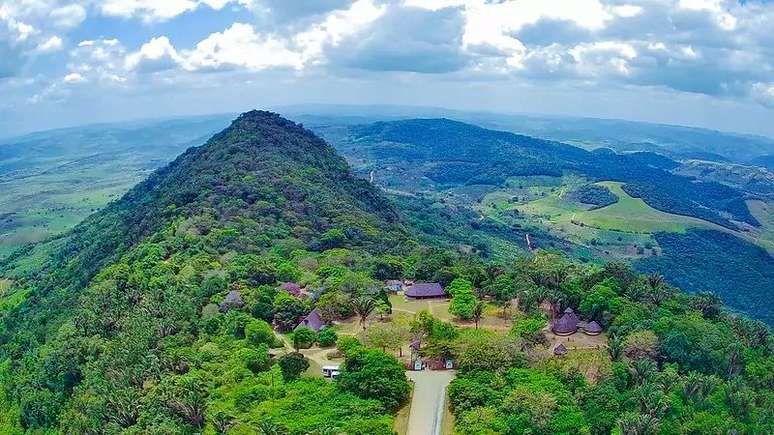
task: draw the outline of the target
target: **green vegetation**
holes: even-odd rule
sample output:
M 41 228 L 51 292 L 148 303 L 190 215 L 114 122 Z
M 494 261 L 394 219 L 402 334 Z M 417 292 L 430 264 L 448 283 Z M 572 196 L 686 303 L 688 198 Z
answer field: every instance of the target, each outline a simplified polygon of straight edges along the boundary
M 2 312 L 2 358 L 4 365 L 2 406 L 4 433 L 20 430 L 83 433 L 92 431 L 183 432 L 212 431 L 225 424 L 252 432 L 261 421 L 283 415 L 274 422 L 290 429 L 308 421 L 290 411 L 311 397 L 325 397 L 318 407 L 349 403 L 353 407 L 332 410 L 343 428 L 353 421 L 360 427 L 390 427 L 391 416 L 377 403 L 360 400 L 344 391 L 318 383 L 282 387 L 279 366 L 290 381 L 306 361 L 288 357 L 274 370 L 266 348 L 277 344 L 263 322 L 271 319 L 287 332 L 310 310 L 309 302 L 275 290 L 280 279 L 297 274 L 309 283 L 340 291 L 365 292 L 354 271 L 367 272 L 372 256 L 407 239 L 390 205 L 371 187 L 353 177 L 331 148 L 305 130 L 272 114 L 247 113 L 202 147 L 192 149 L 67 234 L 61 249 L 44 265 L 18 277 L 18 289 L 30 289 Z M 341 229 L 346 238 L 335 241 L 338 247 L 324 252 L 326 242 L 316 236 L 334 228 Z M 27 260 L 23 253 L 4 262 L 5 273 Z
M 456 423 L 455 434 L 500 433 L 728 433 L 767 433 L 774 429 L 772 369 L 774 365 L 774 338 L 763 323 L 748 320 L 722 308 L 717 297 L 710 294 L 690 296 L 666 285 L 660 276 L 639 276 L 618 262 L 603 267 L 574 265 L 556 256 L 543 253 L 510 266 L 506 273 L 518 282 L 531 282 L 519 296 L 522 309 L 533 315 L 516 320 L 508 336 L 488 331 L 437 327 L 438 320 L 424 320 L 436 330 L 449 332 L 428 334 L 427 353 L 443 352 L 459 361 L 459 373 L 448 389 Z M 542 321 L 536 304 L 541 301 L 562 308 L 570 305 L 585 319 L 596 319 L 605 327 L 609 342 L 606 349 L 572 350 L 564 356 L 554 356 L 542 336 Z
M 659 245 L 664 247 L 665 255 L 644 259 L 634 264 L 637 269 L 647 273 L 661 273 L 671 282 L 690 292 L 714 291 L 730 306 L 745 312 L 770 324 L 774 324 L 774 313 L 771 309 L 771 289 L 774 289 L 774 258 L 762 248 L 739 239 L 723 232 L 715 231 L 691 231 L 684 234 L 661 233 L 656 235 Z M 708 282 L 714 283 L 711 288 L 704 283 Z
M 459 433 L 497 432 L 570 433 L 648 433 L 657 426 L 664 433 L 768 433 L 772 431 L 774 344 L 767 326 L 727 311 L 713 294 L 689 296 L 667 285 L 661 276 L 638 276 L 624 264 L 582 265 L 546 249 L 522 256 L 494 256 L 490 244 L 508 229 L 494 224 L 481 230 L 479 255 L 459 245 L 468 236 L 450 234 L 471 223 L 442 208 L 410 212 L 406 218 L 370 184 L 356 178 L 333 149 L 302 127 L 267 112 L 249 112 L 202 146 L 193 148 L 62 237 L 53 255 L 36 267 L 23 250 L 0 263 L 2 275 L 14 274 L 0 317 L 0 433 L 290 433 L 391 434 L 396 411 L 408 401 L 410 390 L 400 355 L 411 339 L 419 339 L 421 356 L 437 363 L 451 357 L 459 367 L 459 377 L 448 389 Z M 606 330 L 597 343 L 610 339 L 607 349 L 572 349 L 566 359 L 552 356 L 543 307 L 553 312 L 572 306 L 585 320 L 595 320 Z M 441 282 L 452 293 L 452 303 L 423 301 L 436 314 L 403 312 L 400 297 L 387 297 L 380 280 L 397 278 Z M 338 380 L 310 379 L 310 371 L 319 368 L 320 353 L 343 359 Z M 489 303 L 506 313 L 515 297 L 518 302 L 512 325 L 505 315 L 494 329 L 481 319 Z M 298 324 L 316 308 L 325 321 L 346 321 L 316 333 Z M 335 341 L 336 349 L 302 350 L 316 341 L 329 345 Z M 411 228 L 424 215 L 427 226 Z M 450 318 L 473 319 L 477 327 Z
M 532 215 L 545 215 L 550 216 L 550 221 L 558 225 L 567 224 L 587 226 L 596 229 L 626 232 L 651 234 L 657 232 L 684 232 L 690 227 L 724 229 L 718 226 L 699 219 L 662 212 L 651 207 L 639 198 L 633 198 L 622 189 L 622 184 L 615 182 L 602 182 L 598 185 L 605 188 L 618 199 L 610 205 L 589 210 L 580 207 L 573 202 L 555 195 L 551 195 L 528 203 L 522 206 L 516 206 L 519 210 Z
M 336 385 L 343 390 L 350 392 L 362 398 L 378 400 L 386 409 L 394 411 L 406 403 L 409 397 L 410 387 L 405 375 L 403 367 L 396 358 L 381 351 L 372 349 L 355 348 L 349 350 Z
M 595 206 L 595 208 L 599 208 L 611 205 L 617 202 L 620 195 L 613 194 L 609 188 L 603 185 L 589 184 L 576 189 L 571 195 L 575 199 L 581 203 Z
M 463 320 L 469 320 L 473 318 L 476 305 L 476 297 L 473 291 L 473 285 L 468 280 L 457 278 L 448 286 L 446 290 L 452 297 L 449 309 L 449 313 Z

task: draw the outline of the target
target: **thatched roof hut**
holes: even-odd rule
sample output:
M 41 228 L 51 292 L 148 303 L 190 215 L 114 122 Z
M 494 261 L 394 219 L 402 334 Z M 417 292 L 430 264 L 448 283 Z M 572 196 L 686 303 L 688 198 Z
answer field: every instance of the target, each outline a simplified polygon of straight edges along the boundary
M 553 351 L 554 355 L 559 356 L 561 356 L 567 353 L 568 351 L 566 347 L 561 343 L 559 345 L 555 347 Z
M 324 328 L 325 328 L 326 324 L 319 312 L 316 308 L 308 314 L 297 326 L 296 329 L 303 326 L 310 328 L 317 332 Z
M 231 290 L 226 296 L 223 301 L 219 304 L 219 308 L 221 312 L 227 312 L 233 309 L 240 309 L 245 305 L 240 293 L 238 290 Z
M 559 319 L 554 321 L 552 325 L 552 330 L 555 334 L 560 335 L 569 335 L 573 334 L 577 332 L 578 326 L 578 320 L 574 313 L 571 309 L 570 312 L 565 311 L 565 314 Z
M 602 329 L 600 325 L 595 321 L 591 321 L 584 325 L 582 329 L 585 334 L 590 335 L 599 335 L 602 331 Z
M 279 289 L 285 291 L 291 295 L 297 297 L 301 296 L 301 286 L 298 284 L 294 282 L 285 282 L 285 283 L 280 284 Z
M 408 288 L 405 293 L 405 296 L 418 299 L 433 298 L 439 298 L 446 297 L 447 295 L 443 287 L 438 283 L 415 283 Z

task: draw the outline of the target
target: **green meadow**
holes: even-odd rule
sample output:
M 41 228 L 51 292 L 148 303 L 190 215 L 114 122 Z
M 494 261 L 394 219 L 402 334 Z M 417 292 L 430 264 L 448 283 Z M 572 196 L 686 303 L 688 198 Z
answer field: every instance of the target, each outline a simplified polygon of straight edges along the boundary
M 653 235 L 660 232 L 684 233 L 690 229 L 711 229 L 728 232 L 730 231 L 718 225 L 696 218 L 663 212 L 648 205 L 641 199 L 630 196 L 622 188 L 622 183 L 610 181 L 595 183 L 609 189 L 618 199 L 614 204 L 599 208 L 577 202 L 568 193 L 587 183 L 582 177 L 566 176 L 562 177 L 516 177 L 509 179 L 505 187 L 486 194 L 477 208 L 482 215 L 500 222 L 521 225 L 527 227 L 537 225 L 548 230 L 554 236 L 571 241 L 603 258 L 626 257 L 639 257 L 657 254 L 659 247 Z M 764 203 L 752 202 L 749 207 L 764 225 L 752 234 L 733 233 L 738 236 L 757 243 L 770 249 L 774 244 L 774 220 L 771 209 Z

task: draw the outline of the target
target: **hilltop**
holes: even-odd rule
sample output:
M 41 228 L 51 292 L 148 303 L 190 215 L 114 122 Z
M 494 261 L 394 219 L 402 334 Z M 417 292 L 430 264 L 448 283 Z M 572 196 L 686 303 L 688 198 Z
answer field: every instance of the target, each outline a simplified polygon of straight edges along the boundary
M 366 180 L 358 179 L 331 146 L 300 125 L 269 112 L 246 112 L 202 145 L 192 148 L 51 244 L 54 254 L 35 267 L 23 250 L 0 265 L 0 290 L 0 433 L 257 433 L 391 435 L 401 426 L 412 392 L 404 371 L 417 360 L 439 368 L 451 360 L 460 375 L 448 388 L 458 431 L 609 433 L 614 427 L 644 433 L 659 426 L 669 433 L 716 431 L 767 432 L 772 428 L 772 338 L 765 325 L 727 310 L 713 294 L 688 295 L 668 285 L 659 275 L 640 276 L 623 263 L 582 265 L 548 249 L 496 259 L 483 249 L 477 255 L 457 245 L 475 233 L 482 243 L 506 242 L 514 235 L 506 225 L 472 218 L 467 211 L 427 203 L 423 197 L 392 201 Z M 556 313 L 576 311 L 593 338 L 581 332 L 571 337 L 556 329 Z M 440 300 L 412 300 L 402 290 L 409 282 L 430 283 Z M 321 364 L 340 363 L 340 375 L 336 381 L 321 379 Z M 605 204 L 612 200 L 597 187 L 577 194 Z
M 223 276 L 252 287 L 294 277 L 297 272 L 284 270 L 282 256 L 271 262 L 259 256 L 273 250 L 287 257 L 295 250 L 355 249 L 376 254 L 398 249 L 409 238 L 392 204 L 367 182 L 354 177 L 345 161 L 326 143 L 301 126 L 272 113 L 255 111 L 244 114 L 203 145 L 191 148 L 59 239 L 53 257 L 39 268 L 14 276 L 13 289 L 4 292 L 4 301 L 15 301 L 2 312 L 2 354 L 14 372 L 25 373 L 17 385 L 6 384 L 8 393 L 22 401 L 21 420 L 26 428 L 57 426 L 61 413 L 91 412 L 78 403 L 96 391 L 125 392 L 127 401 L 146 394 L 131 380 L 129 370 L 151 370 L 149 358 L 172 358 L 164 352 L 169 340 L 195 341 L 201 309 L 213 294 L 227 290 Z M 88 417 L 99 428 L 117 409 L 104 407 L 127 406 L 101 402 L 101 411 Z M 26 260 L 23 252 L 5 261 L 5 271 Z M 118 378 L 110 372 L 119 366 L 127 370 Z

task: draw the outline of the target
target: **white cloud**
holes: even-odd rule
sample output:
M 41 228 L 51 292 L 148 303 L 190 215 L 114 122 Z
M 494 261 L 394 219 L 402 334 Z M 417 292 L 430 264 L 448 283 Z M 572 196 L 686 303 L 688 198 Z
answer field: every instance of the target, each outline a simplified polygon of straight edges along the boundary
M 125 67 L 126 57 L 126 50 L 121 42 L 116 39 L 100 39 L 83 41 L 69 53 L 71 60 L 67 67 L 70 74 L 77 73 L 86 80 L 108 85 L 119 85 L 128 81 L 127 72 Z
M 67 74 L 63 79 L 63 82 L 70 84 L 81 83 L 88 81 L 79 73 L 69 73 L 71 74 Z
M 128 70 L 135 70 L 141 72 L 156 72 L 175 68 L 182 62 L 182 58 L 178 54 L 176 50 L 166 36 L 163 36 L 153 39 L 141 46 L 140 50 L 127 56 L 125 61 L 125 65 Z
M 754 83 L 751 90 L 752 95 L 754 100 L 765 106 L 769 107 L 774 108 L 774 81 L 769 83 Z
M 60 50 L 63 46 L 63 42 L 61 38 L 57 36 L 53 36 L 39 44 L 36 48 L 36 51 L 40 53 L 49 53 L 54 52 Z
M 532 25 L 542 20 L 552 20 L 563 21 L 590 31 L 599 31 L 618 15 L 636 13 L 630 9 L 621 10 L 619 6 L 615 8 L 607 6 L 598 0 L 557 0 L 550 2 L 542 0 L 525 0 L 490 3 L 483 0 L 469 1 L 466 5 L 466 15 L 467 21 L 463 40 L 466 48 L 475 52 L 497 54 L 504 57 L 508 66 L 520 69 L 522 61 L 527 54 L 526 48 L 516 35 L 526 26 Z
M 385 7 L 378 5 L 372 0 L 358 0 L 347 9 L 333 11 L 324 16 L 323 20 L 313 25 L 307 30 L 288 37 L 276 34 L 259 33 L 252 25 L 237 22 L 222 32 L 214 33 L 197 44 L 193 50 L 182 52 L 183 65 L 189 71 L 243 68 L 256 71 L 276 67 L 284 67 L 300 69 L 310 64 L 323 62 L 325 47 L 338 45 L 344 37 L 353 34 L 378 18 L 384 13 Z
M 197 44 L 194 50 L 182 53 L 185 57 L 185 68 L 192 71 L 229 69 L 240 67 L 252 70 L 260 70 L 272 67 L 285 67 L 300 68 L 304 65 L 300 54 L 288 48 L 287 42 L 277 38 L 257 33 L 251 24 L 235 23 L 228 29 L 211 35 Z
M 185 13 L 193 11 L 203 5 L 218 10 L 231 3 L 246 5 L 250 4 L 252 0 L 103 0 L 100 5 L 100 10 L 104 15 L 126 18 L 139 18 L 147 22 L 160 21 L 164 21 L 169 20 Z
M 678 5 L 680 9 L 695 11 L 705 11 L 710 13 L 720 28 L 727 31 L 735 30 L 737 23 L 737 18 L 727 11 L 726 2 L 722 0 L 679 0 Z
M 378 5 L 372 0 L 357 0 L 349 9 L 334 11 L 328 14 L 322 22 L 315 25 L 310 29 L 295 36 L 293 42 L 301 48 L 304 62 L 320 60 L 326 45 L 337 46 L 345 36 L 354 34 L 383 15 L 386 9 L 385 5 Z
M 303 76 L 312 77 L 317 71 L 332 78 L 381 79 L 380 73 L 389 71 L 391 79 L 407 73 L 439 74 L 439 78 L 478 84 L 495 79 L 508 84 L 536 84 L 545 79 L 569 89 L 643 88 L 649 91 L 691 93 L 774 106 L 771 95 L 774 72 L 774 2 L 748 0 L 235 0 L 0 0 L 0 78 L 26 77 L 35 73 L 60 86 L 58 97 L 68 92 L 82 92 L 86 87 L 68 87 L 62 78 L 75 74 L 92 85 L 118 86 L 125 90 L 149 89 L 162 83 L 194 83 L 228 87 L 236 75 L 249 80 L 270 69 L 310 70 Z M 199 43 L 174 46 L 167 36 L 180 31 L 175 17 L 197 10 L 203 15 L 212 10 L 239 6 L 253 14 L 220 27 L 218 32 L 198 36 Z M 126 18 L 125 27 L 136 26 L 145 43 L 127 47 L 111 37 L 111 28 L 97 26 L 73 32 L 89 16 L 97 25 L 105 16 Z M 84 39 L 71 52 L 67 65 L 45 65 L 44 57 L 33 63 L 27 60 L 61 49 L 76 36 Z M 204 77 L 190 72 L 221 71 L 225 73 Z
M 87 15 L 86 10 L 82 5 L 74 3 L 51 10 L 50 17 L 53 25 L 60 28 L 74 28 L 81 24 L 85 19 Z

